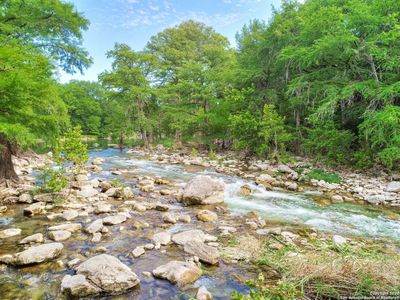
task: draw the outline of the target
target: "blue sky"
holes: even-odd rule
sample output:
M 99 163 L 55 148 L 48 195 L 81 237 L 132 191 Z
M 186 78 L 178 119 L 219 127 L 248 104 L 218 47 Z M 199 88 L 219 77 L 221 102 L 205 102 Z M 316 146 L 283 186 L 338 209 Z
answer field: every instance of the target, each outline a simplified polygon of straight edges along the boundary
M 110 68 L 111 61 L 106 58 L 106 52 L 112 48 L 116 42 L 129 44 L 134 50 L 141 50 L 146 44 L 150 37 L 168 27 L 174 26 L 185 20 L 192 19 L 211 25 L 216 31 L 229 38 L 234 46 L 236 32 L 240 30 L 244 24 L 255 18 L 267 20 L 271 17 L 272 6 L 279 7 L 281 0 L 68 0 L 74 4 L 78 11 L 83 13 L 90 21 L 90 27 L 84 34 L 84 47 L 88 50 L 94 61 L 93 65 L 82 75 L 78 73 L 73 75 L 60 73 L 60 82 L 65 82 L 71 79 L 97 80 L 97 75 L 106 69 Z

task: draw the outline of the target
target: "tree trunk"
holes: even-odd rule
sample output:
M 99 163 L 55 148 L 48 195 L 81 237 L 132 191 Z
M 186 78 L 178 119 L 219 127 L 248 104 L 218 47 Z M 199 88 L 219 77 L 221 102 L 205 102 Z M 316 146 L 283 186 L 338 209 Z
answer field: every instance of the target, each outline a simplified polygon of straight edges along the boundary
M 124 147 L 124 140 L 122 132 L 120 135 L 119 142 L 119 150 L 122 151 Z
M 13 180 L 17 181 L 18 180 L 18 176 L 15 171 L 14 168 L 12 160 L 12 154 L 16 154 L 17 146 L 16 144 L 11 142 L 2 134 L 0 134 L 0 180 L 6 179 L 7 180 Z

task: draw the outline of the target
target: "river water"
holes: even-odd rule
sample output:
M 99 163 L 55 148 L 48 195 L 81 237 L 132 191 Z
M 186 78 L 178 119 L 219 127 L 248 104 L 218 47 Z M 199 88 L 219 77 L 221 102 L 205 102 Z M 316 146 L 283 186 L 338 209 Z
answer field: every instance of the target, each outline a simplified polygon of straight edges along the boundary
M 126 154 L 114 149 L 92 151 L 92 156 L 101 156 L 107 159 L 106 164 L 110 167 L 116 167 L 120 169 L 135 167 L 136 169 L 127 171 L 135 174 L 154 175 L 172 179 L 183 184 L 197 175 L 207 175 L 223 179 L 226 184 L 225 196 L 224 200 L 233 213 L 244 214 L 250 211 L 256 211 L 268 221 L 275 221 L 295 225 L 306 225 L 322 231 L 349 236 L 358 236 L 374 238 L 387 238 L 400 242 L 400 221 L 388 218 L 386 209 L 369 205 L 364 205 L 345 203 L 327 205 L 322 205 L 315 201 L 316 196 L 321 196 L 317 191 L 307 190 L 301 193 L 289 193 L 285 191 L 266 191 L 263 187 L 255 185 L 253 181 L 243 179 L 239 177 L 220 174 L 211 169 L 197 168 L 189 170 L 184 166 L 166 164 L 155 161 L 145 160 L 140 156 L 132 154 Z M 245 184 L 249 185 L 254 192 L 250 196 L 244 197 L 239 195 L 240 187 Z
M 302 193 L 291 193 L 284 191 L 266 191 L 263 187 L 257 186 L 251 181 L 218 173 L 214 170 L 200 167 L 174 165 L 148 160 L 138 154 L 129 154 L 113 149 L 103 149 L 90 151 L 90 157 L 104 157 L 103 173 L 91 177 L 113 179 L 117 178 L 135 190 L 134 179 L 136 174 L 155 175 L 182 186 L 195 176 L 201 174 L 221 178 L 226 183 L 225 202 L 232 215 L 243 215 L 254 210 L 270 224 L 275 223 L 292 226 L 313 227 L 319 230 L 346 236 L 358 236 L 376 239 L 388 239 L 400 243 L 400 222 L 386 217 L 387 213 L 385 209 L 365 205 L 349 204 L 333 204 L 322 207 L 315 199 L 322 196 L 314 191 L 306 191 Z M 123 230 L 118 226 L 112 226 L 110 235 L 105 236 L 100 243 L 92 243 L 86 233 L 74 233 L 72 237 L 64 242 L 64 251 L 60 258 L 64 263 L 74 258 L 84 259 L 94 255 L 93 250 L 97 247 L 105 247 L 108 254 L 116 256 L 135 271 L 141 279 L 140 288 L 119 296 L 105 296 L 100 299 L 190 299 L 195 293 L 197 287 L 204 285 L 210 290 L 216 300 L 228 299 L 232 291 L 248 292 L 247 286 L 236 278 L 255 278 L 257 271 L 247 264 L 227 264 L 222 261 L 218 267 L 204 267 L 202 276 L 189 290 L 181 291 L 167 281 L 143 277 L 142 272 L 152 270 L 158 266 L 172 260 L 183 260 L 185 256 L 176 245 L 166 246 L 166 252 L 150 251 L 138 259 L 134 259 L 128 254 L 137 246 L 147 244 L 163 222 L 158 211 L 148 211 L 144 213 L 132 213 L 133 218 L 122 224 Z M 45 299 L 64 299 L 60 292 L 60 282 L 63 276 L 74 272 L 54 261 L 34 266 L 21 268 L 5 267 L 0 268 L 0 299 L 33 299 L 36 293 L 45 293 Z M 15 205 L 15 207 L 0 218 L 0 230 L 12 227 L 22 228 L 21 236 L 0 241 L 0 255 L 14 253 L 23 249 L 17 244 L 20 239 L 31 234 L 40 232 L 47 236 L 47 228 L 58 223 L 49 220 L 44 216 L 25 217 L 22 209 L 27 205 Z M 193 218 L 193 223 L 172 225 L 168 230 L 174 232 L 185 229 L 192 229 L 202 225 Z M 176 204 L 171 204 L 171 211 L 193 215 L 194 208 L 186 208 Z M 250 196 L 242 197 L 237 194 L 244 183 L 250 185 L 254 192 Z M 84 226 L 99 216 L 78 217 L 74 222 L 80 222 Z M 149 223 L 150 227 L 138 230 L 132 222 L 140 220 Z M 122 176 L 111 175 L 111 169 L 127 170 Z M 218 234 L 217 229 L 210 228 L 210 234 Z M 114 201 L 117 209 L 121 201 Z

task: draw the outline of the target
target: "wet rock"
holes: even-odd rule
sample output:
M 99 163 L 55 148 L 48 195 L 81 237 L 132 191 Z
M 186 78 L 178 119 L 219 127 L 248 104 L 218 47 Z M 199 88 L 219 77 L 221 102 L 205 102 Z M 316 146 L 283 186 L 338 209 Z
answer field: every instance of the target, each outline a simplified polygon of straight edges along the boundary
M 196 296 L 196 299 L 199 300 L 213 300 L 213 298 L 212 294 L 208 291 L 206 287 L 202 286 L 198 289 Z
M 78 213 L 76 210 L 67 210 L 62 213 L 62 218 L 66 220 L 66 221 L 70 221 L 73 220 L 78 217 L 79 214 Z
M 71 233 L 72 232 L 63 230 L 65 231 L 60 230 L 62 231 L 50 231 L 49 234 L 49 238 L 55 241 L 62 241 L 66 240 L 71 237 Z
M 38 202 L 33 204 L 32 204 L 25 208 L 24 209 L 24 214 L 29 216 L 34 215 L 42 214 L 46 212 L 46 204 L 43 202 Z
M 298 184 L 294 182 L 285 182 L 285 187 L 289 190 L 293 191 L 297 191 L 298 189 Z
M 1 214 L 5 213 L 8 209 L 8 207 L 6 206 L 0 206 L 0 214 Z
M 59 243 L 50 243 L 37 246 L 33 246 L 24 251 L 20 252 L 16 254 L 13 260 L 13 264 L 18 265 L 26 265 L 40 263 L 52 260 L 60 255 L 63 249 L 63 244 Z
M 197 280 L 202 274 L 201 269 L 197 265 L 191 262 L 172 261 L 164 265 L 159 266 L 152 272 L 155 277 L 159 278 L 166 279 L 172 283 L 176 284 L 180 287 L 193 282 Z
M 400 181 L 393 181 L 389 183 L 386 187 L 386 191 L 390 192 L 394 192 L 399 193 L 400 191 Z
M 190 180 L 182 192 L 182 199 L 183 203 L 187 205 L 208 204 L 213 204 L 222 203 L 224 200 L 224 192 L 225 184 L 220 180 L 214 179 L 208 176 L 199 175 Z
M 154 249 L 154 244 L 150 243 L 149 243 L 145 245 L 144 246 L 145 251 L 146 250 L 150 250 Z
M 122 198 L 125 199 L 130 199 L 134 197 L 134 194 L 131 188 L 129 187 L 125 187 L 124 189 L 123 187 L 122 194 Z
M 250 186 L 246 184 L 240 187 L 239 195 L 240 194 L 242 196 L 249 196 L 252 192 L 252 190 Z
M 344 201 L 342 196 L 338 195 L 333 195 L 331 198 L 332 202 L 335 203 L 343 203 Z
M 71 268 L 81 262 L 82 261 L 78 258 L 74 258 L 76 259 L 73 259 L 67 262 L 67 266 L 70 268 Z
M 184 223 L 190 223 L 191 221 L 191 217 L 188 215 L 180 215 L 178 218 L 178 220 Z
M 84 186 L 79 192 L 78 190 L 77 196 L 85 198 L 93 197 L 99 194 L 99 191 L 90 186 Z
M 209 210 L 202 210 L 198 212 L 196 217 L 197 217 L 198 220 L 205 222 L 212 222 L 217 221 L 218 217 L 217 214 Z
M 98 219 L 93 222 L 87 227 L 85 229 L 86 232 L 93 234 L 102 230 L 103 228 L 103 221 L 102 219 Z
M 97 157 L 92 160 L 92 165 L 101 165 L 104 161 L 104 159 L 100 157 Z
M 21 234 L 21 229 L 17 228 L 10 228 L 8 229 L 7 229 L 0 231 L 0 239 L 3 239 L 16 236 Z
M 155 191 L 154 190 L 154 186 L 152 185 L 144 185 L 146 186 L 141 186 L 139 187 L 140 191 L 145 192 L 147 193 Z
M 218 249 L 214 247 L 210 246 L 198 241 L 190 241 L 184 244 L 184 251 L 189 254 L 198 257 L 200 261 L 204 262 L 208 264 L 214 265 L 218 264 L 218 260 L 220 255 Z
M 256 178 L 256 182 L 257 184 L 261 184 L 265 186 L 268 189 L 272 188 L 272 185 L 276 183 L 276 181 L 273 177 L 268 174 L 261 174 L 260 176 Z
M 122 223 L 126 221 L 127 219 L 128 218 L 124 215 L 116 215 L 114 216 L 110 216 L 103 218 L 103 224 L 106 225 L 114 225 Z
M 145 250 L 143 246 L 139 246 L 137 247 L 131 252 L 134 257 L 136 258 L 144 254 L 145 254 Z
M 96 243 L 101 241 L 102 235 L 100 232 L 95 232 L 97 233 L 94 233 L 92 237 L 91 242 Z
M 18 202 L 23 203 L 29 203 L 29 204 L 33 202 L 33 199 L 31 195 L 27 193 L 20 195 L 18 199 Z
M 111 183 L 107 181 L 104 181 L 100 183 L 101 192 L 103 192 L 103 193 L 107 191 L 112 188 L 112 184 Z
M 90 283 L 89 282 L 84 275 L 82 275 L 78 274 L 73 276 L 69 275 L 64 276 L 61 283 L 61 291 L 67 295 L 71 297 L 85 297 L 91 295 L 97 294 L 101 292 L 101 290 L 95 286 Z
M 171 234 L 169 232 L 163 231 L 164 232 L 160 232 L 153 235 L 152 240 L 157 244 L 164 245 L 168 245 L 171 241 Z
M 42 243 L 44 239 L 43 240 L 43 235 L 42 233 L 38 233 L 26 237 L 19 242 L 19 244 L 39 243 Z
M 167 223 L 174 224 L 176 223 L 176 219 L 170 214 L 168 213 L 164 213 L 162 217 L 164 222 Z
M 82 227 L 81 224 L 77 223 L 65 223 L 67 224 L 63 224 L 49 227 L 48 230 L 51 231 L 64 231 L 75 232 L 81 230 Z
M 44 193 L 42 194 L 38 194 L 33 197 L 33 200 L 36 202 L 43 202 L 50 203 L 55 201 L 56 200 L 61 199 L 65 199 L 66 195 L 62 193 Z
M 258 228 L 258 224 L 256 222 L 252 221 L 246 221 L 246 224 L 251 227 L 251 228 L 255 230 L 256 229 Z
M 95 211 L 96 214 L 108 213 L 112 211 L 112 205 L 108 203 L 102 203 L 104 202 L 96 204 Z
M 77 274 L 85 276 L 89 282 L 93 284 L 104 292 L 109 293 L 120 293 L 134 287 L 139 284 L 139 279 L 135 273 L 130 268 L 124 264 L 117 258 L 113 256 L 105 254 L 101 254 L 88 259 L 76 268 Z
M 169 210 L 169 206 L 164 204 L 158 203 L 155 206 L 155 210 L 160 211 L 167 211 Z
M 160 190 L 160 194 L 164 196 L 167 196 L 173 194 L 173 191 L 165 189 L 161 189 L 163 190 Z
M 191 241 L 205 242 L 206 241 L 216 241 L 217 239 L 216 237 L 206 234 L 201 230 L 195 229 L 191 230 L 189 230 L 180 232 L 173 235 L 171 239 L 175 243 L 181 245 L 183 245 Z

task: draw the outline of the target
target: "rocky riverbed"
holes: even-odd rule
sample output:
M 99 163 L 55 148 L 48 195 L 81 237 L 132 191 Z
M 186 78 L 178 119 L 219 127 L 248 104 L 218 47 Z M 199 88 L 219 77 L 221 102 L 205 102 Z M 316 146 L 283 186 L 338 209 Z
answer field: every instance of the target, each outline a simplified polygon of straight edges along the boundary
M 341 245 L 346 244 L 357 249 L 371 243 L 379 245 L 386 254 L 397 255 L 400 238 L 400 223 L 397 211 L 364 204 L 381 202 L 394 206 L 400 202 L 400 196 L 396 181 L 386 177 L 372 178 L 359 174 L 346 175 L 342 184 L 334 185 L 318 181 L 304 182 L 295 170 L 299 165 L 272 164 L 266 161 L 243 162 L 222 157 L 212 160 L 205 156 L 192 157 L 184 154 L 168 153 L 160 147 L 153 152 L 133 150 L 122 152 L 112 149 L 91 152 L 91 159 L 85 173 L 76 177 L 69 190 L 53 194 L 38 193 L 36 189 L 36 168 L 52 161 L 50 155 L 15 160 L 22 181 L 17 187 L 3 188 L 0 192 L 0 292 L 3 299 L 22 299 L 45 294 L 48 299 L 101 296 L 112 299 L 206 299 L 229 299 L 232 291 L 249 292 L 244 280 L 256 278 L 261 271 L 272 278 L 277 277 L 273 269 L 260 268 L 255 262 L 262 254 L 263 244 L 268 240 L 276 241 L 268 246 L 279 250 L 284 245 L 294 245 L 301 248 L 314 247 L 310 240 L 317 240 L 321 243 Z

